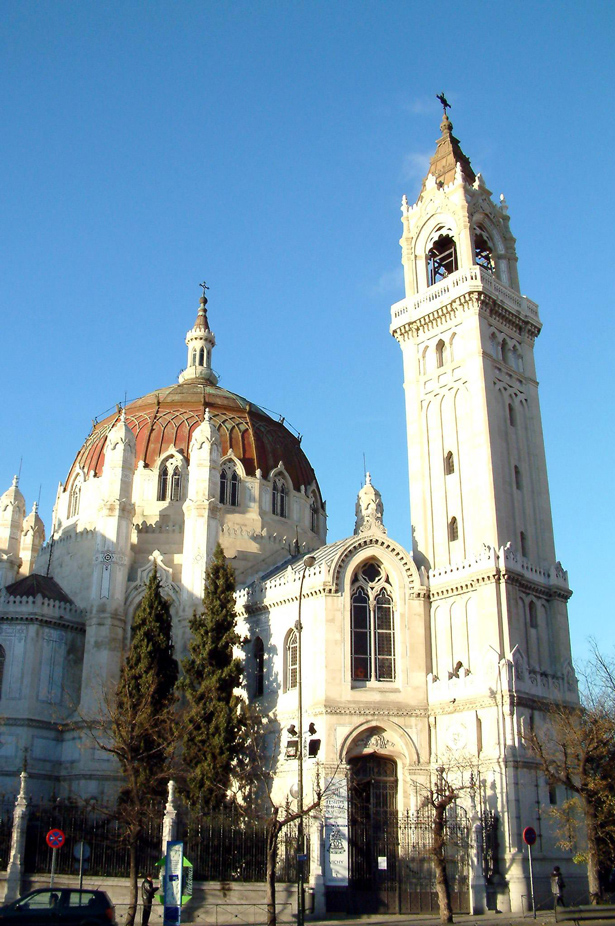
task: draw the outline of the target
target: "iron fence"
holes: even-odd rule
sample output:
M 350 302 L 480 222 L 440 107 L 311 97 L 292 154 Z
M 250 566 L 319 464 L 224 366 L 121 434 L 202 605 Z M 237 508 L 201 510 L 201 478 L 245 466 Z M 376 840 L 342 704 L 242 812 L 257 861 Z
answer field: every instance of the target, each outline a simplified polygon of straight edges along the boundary
M 261 882 L 266 880 L 267 844 L 266 826 L 264 822 L 250 819 L 233 807 L 213 813 L 204 812 L 197 808 L 186 807 L 181 818 L 179 838 L 183 838 L 185 854 L 194 867 L 194 878 L 199 881 L 246 882 Z M 280 882 L 293 882 L 297 880 L 297 824 L 288 824 L 280 833 L 278 840 L 278 855 L 275 878 Z M 309 844 L 306 837 L 306 852 L 309 860 Z
M 115 811 L 93 803 L 82 805 L 65 801 L 30 806 L 26 832 L 25 869 L 26 873 L 41 873 L 51 870 L 52 850 L 46 843 L 46 834 L 53 828 L 62 829 L 66 838 L 64 846 L 57 852 L 56 871 L 62 874 L 75 874 L 79 869 L 79 843 L 83 842 L 87 847 L 84 853 L 84 870 L 87 874 L 114 877 L 124 877 L 129 875 L 129 849 L 126 828 L 118 818 Z M 153 871 L 161 856 L 162 821 L 164 806 L 152 803 L 147 814 L 145 824 L 137 843 L 137 863 L 139 872 L 144 874 L 149 870 Z
M 3 796 L 0 796 L 0 869 L 6 870 L 8 864 L 10 852 L 13 818 L 14 800 L 10 800 Z

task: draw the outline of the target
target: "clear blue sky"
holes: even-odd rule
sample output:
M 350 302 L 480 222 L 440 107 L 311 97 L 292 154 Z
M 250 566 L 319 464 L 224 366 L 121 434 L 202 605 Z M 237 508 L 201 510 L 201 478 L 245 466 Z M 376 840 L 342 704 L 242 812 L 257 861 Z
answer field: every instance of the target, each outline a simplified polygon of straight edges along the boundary
M 389 534 L 410 545 L 401 353 L 388 332 L 390 304 L 403 296 L 399 243 L 401 193 L 414 200 L 439 131 L 438 91 L 447 92 L 456 136 L 496 197 L 505 192 L 518 245 L 522 291 L 540 304 L 544 328 L 536 348 L 558 556 L 569 571 L 575 594 L 569 606 L 574 650 L 583 658 L 589 634 L 609 651 L 615 641 L 612 598 L 606 581 L 612 571 L 613 459 L 613 107 L 614 8 L 611 2 L 365 2 L 39 2 L 4 0 L 0 28 L 0 111 L 2 376 L 0 486 L 6 489 L 23 456 L 21 487 L 30 508 L 41 487 L 41 513 L 48 527 L 56 490 L 95 417 L 122 400 L 172 383 L 185 362 L 184 332 L 192 323 L 203 278 L 210 284 L 210 321 L 219 343 L 213 358 L 222 385 L 282 414 L 299 429 L 327 500 L 331 541 L 352 532 L 355 496 L 363 476 L 363 454 L 383 497 Z

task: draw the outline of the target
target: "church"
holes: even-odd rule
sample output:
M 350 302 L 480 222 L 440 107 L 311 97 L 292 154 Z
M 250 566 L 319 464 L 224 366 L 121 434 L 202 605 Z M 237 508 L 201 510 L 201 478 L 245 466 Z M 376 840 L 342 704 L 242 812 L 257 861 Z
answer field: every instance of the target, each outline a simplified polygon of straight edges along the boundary
M 347 836 L 353 820 L 419 814 L 434 775 L 458 776 L 467 826 L 481 828 L 483 860 L 487 842 L 486 819 L 492 824 L 490 887 L 497 908 L 519 912 L 527 905 L 528 871 L 521 831 L 530 824 L 540 833 L 534 856 L 539 879 L 563 858 L 544 808 L 566 798 L 547 787 L 523 741 L 552 700 L 576 703 L 578 696 L 568 637 L 568 575 L 556 559 L 533 347 L 541 328 L 538 306 L 520 292 L 515 243 L 504 197 L 497 202 L 461 148 L 445 108 L 437 144 L 416 204 L 403 197 L 401 249 L 406 296 L 391 307 L 390 332 L 402 349 L 413 547 L 409 552 L 387 534 L 383 497 L 368 475 L 357 499 L 354 535 L 327 543 L 325 501 L 298 435 L 254 403 L 219 386 L 211 363 L 215 343 L 205 290 L 186 338 L 186 366 L 176 384 L 157 389 L 94 424 L 58 491 L 48 538 L 35 504 L 29 515 L 17 478 L 0 499 L 0 694 L 4 719 L 0 758 L 2 788 L 15 793 L 26 749 L 31 792 L 112 800 L 118 772 L 74 721 L 101 711 L 101 692 L 115 684 L 134 615 L 155 566 L 172 609 L 176 655 L 186 654 L 189 618 L 201 601 L 205 569 L 218 540 L 236 573 L 237 612 L 245 642 L 246 696 L 277 722 L 275 790 L 279 802 L 297 799 L 299 755 L 306 801 L 317 777 L 327 784 L 321 839 L 311 840 L 310 881 L 334 910 L 367 865 L 372 891 L 386 891 L 394 868 L 386 842 L 359 850 Z M 480 909 L 479 868 L 469 861 L 475 908 Z

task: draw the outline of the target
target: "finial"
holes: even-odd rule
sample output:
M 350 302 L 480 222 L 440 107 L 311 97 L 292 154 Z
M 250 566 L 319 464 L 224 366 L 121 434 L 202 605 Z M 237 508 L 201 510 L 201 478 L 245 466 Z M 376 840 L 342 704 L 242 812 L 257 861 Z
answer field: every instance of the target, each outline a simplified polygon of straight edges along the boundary
M 123 406 L 121 412 L 121 422 L 125 424 L 126 422 L 126 413 L 125 406 Z
M 372 483 L 371 474 L 368 470 L 365 475 L 365 484 L 367 485 L 371 485 Z
M 19 477 L 16 473 L 13 478 L 12 485 L 12 487 L 17 488 L 19 484 Z
M 500 193 L 500 207 L 503 212 L 507 213 L 508 211 L 508 206 L 504 193 Z
M 206 292 L 209 288 L 206 283 L 204 280 L 203 282 L 198 285 L 202 288 L 202 295 L 200 300 L 202 304 L 207 304 Z
M 401 210 L 404 215 L 408 214 L 409 210 L 409 205 L 407 197 L 406 193 L 405 195 L 404 193 L 402 197 Z

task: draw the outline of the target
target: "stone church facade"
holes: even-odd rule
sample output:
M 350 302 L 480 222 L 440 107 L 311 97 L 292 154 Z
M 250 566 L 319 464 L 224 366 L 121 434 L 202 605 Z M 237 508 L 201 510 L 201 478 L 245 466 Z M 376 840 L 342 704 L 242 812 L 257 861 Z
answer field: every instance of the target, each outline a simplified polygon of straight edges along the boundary
M 354 813 L 352 793 L 362 792 L 362 814 L 418 814 L 438 767 L 460 782 L 468 825 L 478 833 L 487 813 L 498 820 L 499 863 L 490 887 L 500 909 L 521 910 L 529 889 L 521 832 L 531 824 L 541 833 L 535 856 L 539 878 L 562 858 L 543 808 L 565 796 L 549 792 L 523 742 L 552 700 L 577 702 L 567 620 L 568 581 L 555 555 L 533 348 L 541 327 L 537 305 L 520 293 L 515 244 L 504 199 L 497 203 L 460 148 L 447 115 L 417 203 L 402 202 L 402 254 L 406 297 L 392 307 L 390 330 L 402 349 L 414 550 L 407 551 L 387 535 L 382 498 L 369 476 L 357 499 L 355 534 L 326 544 L 326 510 L 317 479 L 296 435 L 256 405 L 218 386 L 211 362 L 215 342 L 203 295 L 194 325 L 186 335 L 187 364 L 177 383 L 130 403 L 93 428 L 59 488 L 48 542 L 36 506 L 28 516 L 17 482 L 0 498 L 0 696 L 4 724 L 0 753 L 0 773 L 5 791 L 16 791 L 25 749 L 33 792 L 110 799 L 117 788 L 117 771 L 79 728 L 79 717 L 96 716 L 102 690 L 115 683 L 135 612 L 155 563 L 172 608 L 177 654 L 186 653 L 189 618 L 202 596 L 204 570 L 218 539 L 237 573 L 237 608 L 245 642 L 246 695 L 277 722 L 278 736 L 271 743 L 277 799 L 297 798 L 298 682 L 302 690 L 306 799 L 317 778 L 328 783 L 337 800 L 325 802 L 321 830 L 312 842 L 310 877 L 321 898 L 352 889 L 356 860 L 348 836 Z M 485 906 L 487 893 L 476 862 L 470 865 L 474 908 Z

